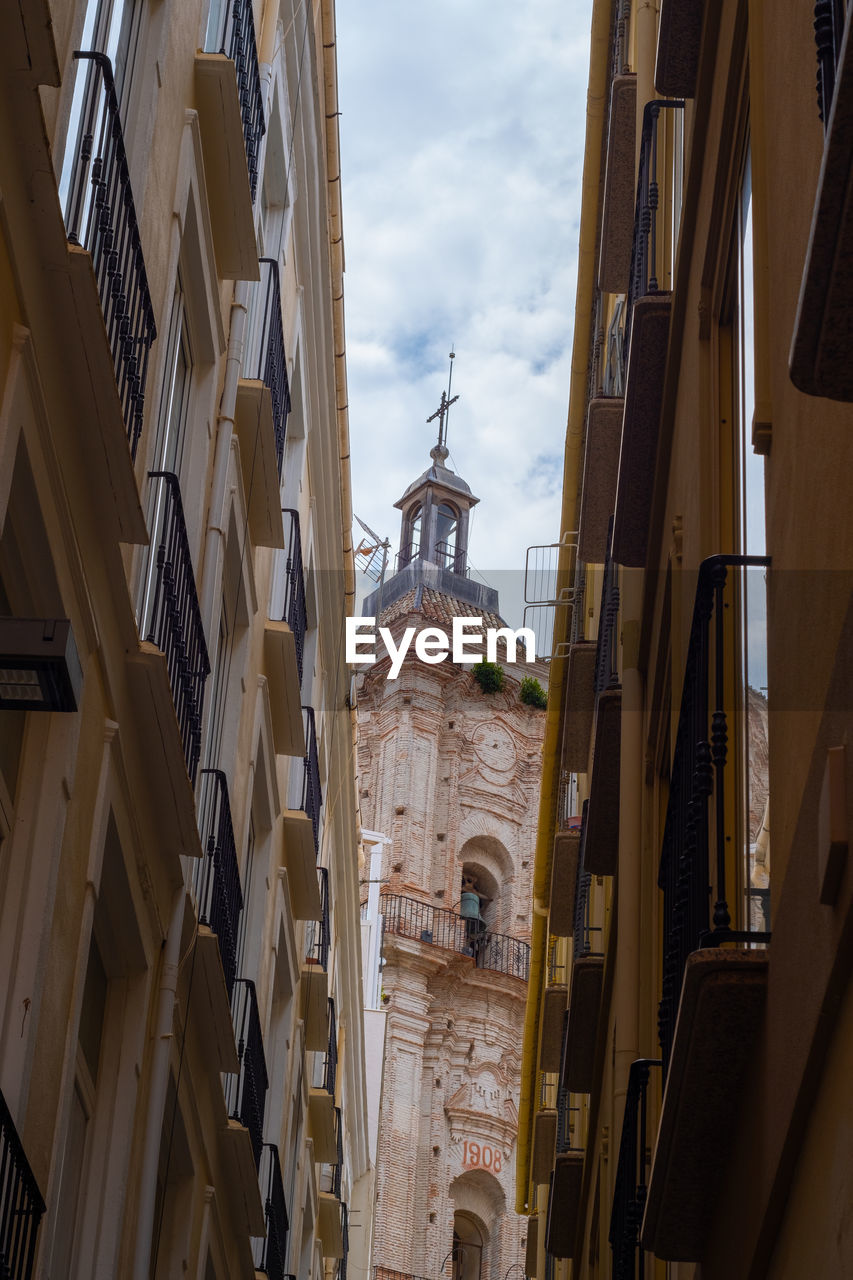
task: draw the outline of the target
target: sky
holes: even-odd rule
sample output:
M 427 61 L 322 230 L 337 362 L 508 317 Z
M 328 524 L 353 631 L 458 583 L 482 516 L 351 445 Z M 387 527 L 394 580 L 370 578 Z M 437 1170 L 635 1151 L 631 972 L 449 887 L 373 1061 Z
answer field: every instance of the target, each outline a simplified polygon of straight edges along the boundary
M 345 258 L 345 304 L 354 510 L 367 524 L 398 547 L 400 515 L 392 505 L 429 464 L 436 424 L 426 425 L 447 384 L 450 349 L 455 349 L 452 392 L 460 396 L 449 417 L 450 464 L 482 499 L 473 516 L 470 556 L 473 568 L 494 585 L 495 572 L 523 571 L 527 546 L 557 541 L 576 278 L 591 0 L 419 0 L 343 0 L 336 6 Z

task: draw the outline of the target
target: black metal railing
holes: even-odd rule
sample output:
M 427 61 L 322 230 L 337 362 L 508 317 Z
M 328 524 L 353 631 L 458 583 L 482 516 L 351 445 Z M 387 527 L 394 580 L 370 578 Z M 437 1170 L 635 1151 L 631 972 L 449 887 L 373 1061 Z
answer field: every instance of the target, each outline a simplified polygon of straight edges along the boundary
M 265 132 L 265 125 L 260 74 L 257 51 L 252 0 L 228 0 L 223 10 L 219 29 L 213 41 L 213 48 L 233 60 L 235 66 L 252 202 L 256 196 L 261 141 Z
M 309 706 L 302 706 L 306 747 L 306 751 L 303 761 L 303 779 L 301 797 L 299 806 L 311 820 L 315 848 L 315 852 L 319 855 L 320 816 L 322 805 L 322 791 L 320 779 L 319 761 L 314 710 Z
M 318 870 L 318 876 L 321 904 L 320 920 L 310 921 L 306 936 L 306 957 L 309 962 L 318 964 L 323 970 L 328 970 L 330 942 L 329 889 L 328 870 L 322 866 Z
M 604 566 L 594 681 L 595 694 L 599 694 L 608 689 L 617 688 L 619 684 L 617 626 L 620 602 L 618 567 L 611 554 L 614 517 L 610 516 L 606 554 Z
M 322 1163 L 320 1171 L 320 1189 L 335 1196 L 339 1201 L 341 1197 L 343 1168 L 343 1139 L 341 1109 L 336 1106 L 334 1119 L 335 1129 L 336 1152 L 334 1161 Z
M 591 924 L 591 894 L 592 874 L 580 866 L 577 877 L 572 944 L 574 960 L 590 955 L 603 955 L 601 943 L 602 927 Z
M 6 1280 L 30 1280 L 33 1270 L 37 1238 L 40 1221 L 45 1211 L 45 1205 L 2 1092 L 0 1092 L 0 1275 Z
M 383 893 L 380 899 L 380 910 L 383 916 L 383 932 L 414 939 L 448 950 L 473 957 L 476 967 L 500 973 L 528 981 L 530 946 L 522 940 L 484 930 L 479 921 L 465 919 L 449 909 L 436 907 L 407 896 Z
M 337 1275 L 337 1280 L 346 1280 L 349 1245 L 348 1220 L 348 1206 L 346 1202 L 342 1202 L 341 1207 L 342 1249 L 342 1255 L 338 1262 Z
M 329 997 L 328 1004 L 329 1034 L 326 1052 L 323 1059 L 321 1086 L 333 1099 L 335 1095 L 338 1057 L 335 1000 Z
M 690 634 L 659 871 L 659 885 L 663 892 L 663 953 L 662 992 L 657 1023 L 665 1071 L 669 1061 L 685 965 L 690 954 L 701 947 L 725 942 L 766 943 L 770 934 L 732 930 L 726 885 L 727 850 L 735 848 L 727 831 L 726 766 L 728 750 L 728 708 L 733 705 L 736 692 L 726 678 L 736 667 L 734 650 L 738 644 L 732 628 L 738 613 L 724 597 L 730 569 L 767 568 L 770 562 L 764 557 L 720 555 L 704 560 L 700 568 Z M 737 589 L 744 589 L 743 572 L 733 575 Z M 733 790 L 728 803 L 738 802 Z M 711 912 L 712 892 L 716 899 Z
M 638 1059 L 630 1067 L 609 1231 L 609 1237 L 613 1258 L 613 1280 L 645 1280 L 645 1253 L 640 1247 L 640 1231 L 646 1201 L 647 1177 L 651 1161 L 651 1146 L 653 1135 L 649 1130 L 649 1112 L 647 1093 L 651 1067 L 660 1067 L 660 1060 Z
M 237 968 L 237 947 L 240 918 L 243 906 L 243 898 L 226 777 L 222 770 L 202 769 L 202 793 L 200 803 L 204 857 L 196 862 L 193 874 L 193 884 L 197 905 L 199 923 L 210 927 L 217 936 L 229 1001 L 232 997 Z
M 165 656 L 189 777 L 194 787 L 200 752 L 204 686 L 210 671 L 210 665 L 197 593 L 178 477 L 171 472 L 153 471 L 148 473 L 150 479 L 161 480 L 155 509 L 156 569 L 152 604 L 146 639 L 161 649 Z
M 566 964 L 564 959 L 560 959 L 560 939 L 551 936 L 549 941 L 548 958 L 548 983 L 552 985 L 566 982 Z
M 446 541 L 437 541 L 435 547 L 435 561 L 440 567 L 444 567 L 461 576 L 467 576 L 467 567 L 466 556 L 463 551 L 457 551 L 455 547 Z
M 845 0 L 816 0 L 814 8 L 814 27 L 817 52 L 817 93 L 819 116 L 826 131 L 835 90 L 837 68 L 845 25 Z
M 243 369 L 247 378 L 262 381 L 270 391 L 278 476 L 281 481 L 287 422 L 291 407 L 291 402 L 285 355 L 279 270 L 278 263 L 272 258 L 260 258 L 260 281 L 251 286 L 250 319 Z
M 396 571 L 398 572 L 404 568 L 419 555 L 419 544 L 410 544 L 405 547 L 401 547 L 397 554 L 396 561 Z
M 659 147 L 660 119 L 662 111 L 683 110 L 684 99 L 656 99 L 646 104 L 644 108 L 632 251 L 623 345 L 623 358 L 627 361 L 630 344 L 633 305 L 640 297 L 660 292 L 657 272 L 659 240 L 663 244 L 663 225 L 659 223 L 659 216 L 666 217 L 666 210 L 661 211 L 659 184 L 659 150 L 665 154 L 663 147 Z
M 259 1167 L 259 1180 L 264 1201 L 264 1213 L 266 1229 L 266 1239 L 253 1241 L 253 1254 L 256 1268 L 268 1276 L 270 1280 L 285 1280 L 289 1224 L 278 1148 L 273 1144 L 264 1142 Z
M 294 636 L 298 672 L 300 684 L 303 678 L 305 638 L 307 630 L 307 608 L 299 515 L 296 510 L 284 508 L 286 566 L 285 571 L 285 590 L 282 620 L 288 624 Z
M 79 75 L 84 76 L 79 126 L 71 157 L 65 213 L 68 240 L 90 252 L 102 308 L 131 454 L 135 458 L 143 421 L 145 388 L 150 350 L 157 334 L 132 191 L 111 61 L 101 52 L 75 51 L 73 57 L 81 63 Z
M 555 1153 L 559 1155 L 580 1148 L 572 1142 L 573 1135 L 572 1131 L 573 1117 L 577 1118 L 580 1114 L 580 1107 L 570 1105 L 570 1090 L 560 1085 L 557 1096 L 557 1123 Z
M 232 1015 L 239 1061 L 238 1074 L 224 1077 L 226 1104 L 230 1116 L 245 1126 L 250 1136 L 256 1168 L 259 1167 L 263 1143 L 263 1128 L 268 1078 L 255 987 L 251 980 L 239 978 L 235 983 L 232 1001 Z

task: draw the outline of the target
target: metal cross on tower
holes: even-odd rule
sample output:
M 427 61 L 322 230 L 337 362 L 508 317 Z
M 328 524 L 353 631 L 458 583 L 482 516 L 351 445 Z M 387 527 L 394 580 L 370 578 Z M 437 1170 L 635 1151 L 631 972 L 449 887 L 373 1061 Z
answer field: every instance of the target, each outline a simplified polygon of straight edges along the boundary
M 458 400 L 459 396 L 450 397 L 452 378 L 453 361 L 456 353 L 452 350 L 449 354 L 450 364 L 447 392 L 443 391 L 439 407 L 426 421 L 429 423 L 439 418 L 438 449 L 446 452 L 447 423 L 449 418 L 449 407 Z

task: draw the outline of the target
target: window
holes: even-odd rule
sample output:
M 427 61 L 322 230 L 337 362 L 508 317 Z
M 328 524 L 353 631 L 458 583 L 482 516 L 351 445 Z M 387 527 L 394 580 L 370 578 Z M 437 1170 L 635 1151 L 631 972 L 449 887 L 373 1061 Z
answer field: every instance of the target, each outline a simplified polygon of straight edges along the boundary
M 436 559 L 438 563 L 452 569 L 455 565 L 458 525 L 457 513 L 449 504 L 443 503 L 437 507 L 436 524 Z

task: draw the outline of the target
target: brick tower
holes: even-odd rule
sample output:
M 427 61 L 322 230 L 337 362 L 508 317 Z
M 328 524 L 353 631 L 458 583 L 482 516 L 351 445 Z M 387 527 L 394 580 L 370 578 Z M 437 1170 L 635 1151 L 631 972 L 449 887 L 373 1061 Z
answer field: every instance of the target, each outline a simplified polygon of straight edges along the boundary
M 383 932 L 382 997 L 387 1013 L 378 1146 L 374 1260 L 379 1269 L 436 1280 L 503 1280 L 509 1271 L 523 1275 L 525 1220 L 514 1214 L 514 1171 L 520 1060 L 529 955 L 531 882 L 537 817 L 544 713 L 519 701 L 519 685 L 523 675 L 545 676 L 542 665 L 505 662 L 503 689 L 484 693 L 467 666 L 420 662 L 412 646 L 397 679 L 388 679 L 389 659 L 380 657 L 358 677 L 359 763 L 362 821 L 390 838 L 382 853 L 380 908 Z M 449 633 L 454 617 L 482 618 L 482 628 L 503 627 L 497 593 L 467 576 L 468 513 L 477 500 L 464 480 L 448 468 L 442 411 L 438 444 L 431 451 L 432 464 L 396 504 L 403 516 L 398 572 L 365 602 L 364 611 L 399 638 L 405 627 L 436 626 Z

